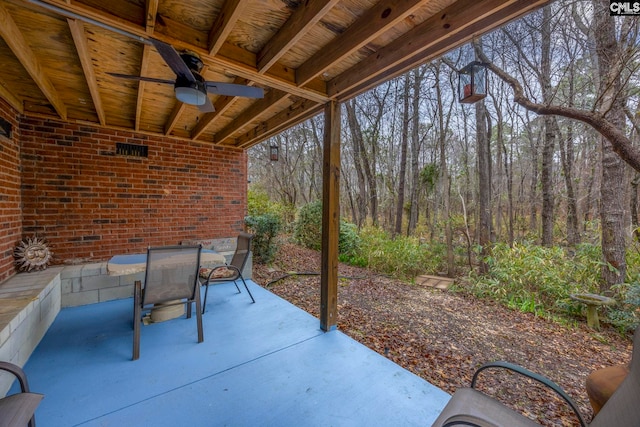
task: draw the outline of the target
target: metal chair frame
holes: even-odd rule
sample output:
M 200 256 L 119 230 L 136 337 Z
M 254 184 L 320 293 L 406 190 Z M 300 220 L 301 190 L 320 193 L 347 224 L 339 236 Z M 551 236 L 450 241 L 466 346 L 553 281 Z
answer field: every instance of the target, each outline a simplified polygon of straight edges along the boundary
M 198 335 L 198 343 L 203 342 L 203 327 L 202 323 L 200 289 L 198 275 L 200 264 L 201 245 L 194 246 L 182 245 L 175 246 L 149 247 L 147 251 L 147 261 L 144 288 L 139 280 L 134 283 L 134 313 L 133 324 L 134 328 L 133 349 L 133 360 L 138 360 L 140 353 L 140 324 L 142 320 L 142 312 L 153 309 L 156 304 L 162 304 L 167 307 L 174 305 L 186 304 L 186 317 L 191 318 L 192 303 L 196 304 L 196 312 Z M 151 278 L 157 270 L 154 266 L 155 256 L 165 254 L 169 255 L 174 254 L 194 252 L 196 256 L 193 273 L 186 278 L 186 282 L 182 281 L 170 284 L 161 282 L 157 283 Z M 164 270 L 171 270 L 177 267 L 168 265 Z
M 251 299 L 252 303 L 256 302 L 248 287 L 242 273 L 251 251 L 251 242 L 254 236 L 254 235 L 242 232 L 238 235 L 236 248 L 230 264 L 223 265 L 212 268 L 203 284 L 201 285 L 206 286 L 202 311 L 203 314 L 206 309 L 206 304 L 209 286 L 211 284 L 233 282 L 239 293 L 242 293 L 237 283 L 238 278 L 241 280 Z M 218 270 L 224 268 L 234 271 L 234 275 L 229 277 L 219 278 L 212 278 L 212 275 Z

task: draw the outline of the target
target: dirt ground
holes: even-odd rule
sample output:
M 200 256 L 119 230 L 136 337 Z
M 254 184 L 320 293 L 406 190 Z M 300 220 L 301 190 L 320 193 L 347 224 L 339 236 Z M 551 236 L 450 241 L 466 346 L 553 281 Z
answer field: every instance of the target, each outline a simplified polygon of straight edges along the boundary
M 575 400 L 587 422 L 593 417 L 584 386 L 587 375 L 594 370 L 611 365 L 628 363 L 631 356 L 631 340 L 604 326 L 600 332 L 591 331 L 582 321 L 576 326 L 567 326 L 506 308 L 495 303 L 459 293 L 410 284 L 373 273 L 369 270 L 340 264 L 338 298 L 339 330 L 449 393 L 460 387 L 468 386 L 477 367 L 488 361 L 503 360 L 521 365 L 554 381 Z M 272 266 L 254 264 L 253 280 L 318 318 L 320 302 L 319 283 L 320 254 L 288 243 L 282 245 Z M 480 388 L 515 408 L 549 426 L 570 426 L 579 424 L 564 403 L 548 390 L 525 378 L 504 372 L 490 370 L 479 379 Z M 276 280 L 293 272 L 304 273 Z

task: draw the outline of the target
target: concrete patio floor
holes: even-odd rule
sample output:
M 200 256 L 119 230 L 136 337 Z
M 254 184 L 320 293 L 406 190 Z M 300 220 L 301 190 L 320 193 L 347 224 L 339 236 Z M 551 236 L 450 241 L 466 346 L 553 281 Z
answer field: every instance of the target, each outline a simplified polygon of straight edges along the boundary
M 429 426 L 450 398 L 448 394 L 338 331 L 323 333 L 316 318 L 250 281 L 249 286 L 257 302 L 252 305 L 246 291 L 238 295 L 232 283 L 210 287 L 206 313 L 203 317 L 205 341 L 198 345 L 195 318 L 182 318 L 141 327 L 141 359 L 131 361 L 132 333 L 132 300 L 128 299 L 78 307 L 63 309 L 25 366 L 32 391 L 46 394 L 36 414 L 37 426 L 384 426 Z

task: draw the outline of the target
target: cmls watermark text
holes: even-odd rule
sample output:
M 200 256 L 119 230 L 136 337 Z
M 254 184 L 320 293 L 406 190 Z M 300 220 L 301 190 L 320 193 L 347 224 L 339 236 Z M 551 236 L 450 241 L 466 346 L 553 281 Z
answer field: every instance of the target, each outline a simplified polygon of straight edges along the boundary
M 640 15 L 640 1 L 614 1 L 610 0 L 610 15 L 613 16 L 636 15 Z

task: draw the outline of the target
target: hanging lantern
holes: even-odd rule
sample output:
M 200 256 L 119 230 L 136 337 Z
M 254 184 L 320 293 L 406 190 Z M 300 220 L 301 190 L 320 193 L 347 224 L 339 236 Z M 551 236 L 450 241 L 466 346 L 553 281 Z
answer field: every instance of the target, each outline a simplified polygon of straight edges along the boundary
M 269 154 L 270 152 L 270 160 L 273 161 L 278 161 L 279 159 L 279 149 L 278 145 L 272 144 L 274 145 L 270 145 Z
M 486 75 L 486 65 L 475 60 L 467 65 L 459 71 L 459 79 L 458 83 L 459 99 L 460 103 L 474 103 L 482 99 L 487 96 L 488 82 Z

